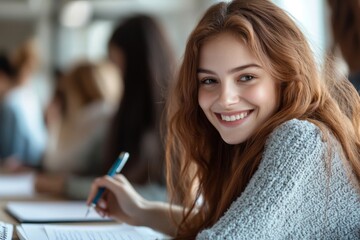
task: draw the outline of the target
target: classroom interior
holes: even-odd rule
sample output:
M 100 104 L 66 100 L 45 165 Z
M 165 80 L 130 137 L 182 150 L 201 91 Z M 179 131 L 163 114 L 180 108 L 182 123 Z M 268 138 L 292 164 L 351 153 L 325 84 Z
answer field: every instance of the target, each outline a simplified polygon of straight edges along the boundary
M 167 38 L 173 53 L 175 69 L 180 64 L 188 36 L 203 13 L 209 6 L 219 1 L 215 0 L 64 0 L 0 0 L 0 52 L 13 53 L 21 46 L 30 40 L 36 50 L 38 61 L 36 69 L 31 76 L 30 87 L 36 97 L 45 116 L 45 112 L 52 100 L 56 91 L 58 74 L 68 74 L 79 62 L 100 63 L 109 59 L 109 39 L 116 25 L 131 16 L 138 14 L 143 14 L 151 16 L 158 22 Z M 25 223 L 34 222 L 32 209 L 38 210 L 36 203 L 51 204 L 47 207 L 50 215 L 53 208 L 59 213 L 60 204 L 67 203 L 65 212 L 80 203 L 82 207 L 76 207 L 70 215 L 60 220 L 53 216 L 39 216 L 38 223 L 51 222 L 68 222 L 70 217 L 75 217 L 71 226 L 76 225 L 111 227 L 114 223 L 110 221 L 104 221 L 94 214 L 91 218 L 84 219 L 83 215 L 87 208 L 84 201 L 90 186 L 88 179 L 86 184 L 73 186 L 77 194 L 70 197 L 57 189 L 65 184 L 63 178 L 56 178 L 58 167 L 48 173 L 44 184 L 49 183 L 54 190 L 49 192 L 38 192 L 36 187 L 37 173 L 44 171 L 43 167 L 36 166 L 30 170 L 26 168 L 15 169 L 16 166 L 6 163 L 0 154 L 0 221 L 9 223 L 14 225 L 12 239 L 23 239 L 16 230 L 16 226 Z M 304 0 L 300 1 L 282 0 L 272 0 L 278 5 L 290 13 L 305 33 L 320 64 L 324 62 L 332 40 L 329 22 L 329 10 L 326 0 Z M 143 189 L 139 184 L 139 189 L 150 198 L 166 199 L 166 192 L 154 185 Z M 141 229 L 140 234 L 158 234 L 147 229 Z M 347 73 L 347 65 L 339 58 L 339 63 Z M 25 225 L 22 231 L 33 232 L 39 231 L 30 229 Z M 30 214 L 30 219 L 24 222 L 23 215 Z M 119 102 L 119 93 L 114 91 L 115 99 Z M 94 179 L 99 173 L 90 175 L 90 179 Z M 4 145 L 6 140 L 0 139 L 0 145 Z M 61 231 L 61 229 L 49 229 L 49 231 Z M 15 215 L 15 211 L 20 211 L 20 216 Z M 131 232 L 131 229 L 122 230 Z M 39 207 L 44 210 L 44 205 Z
M 41 64 L 35 84 L 39 96 L 44 105 L 49 100 L 53 86 L 53 69 L 65 70 L 79 59 L 99 60 L 107 57 L 106 44 L 113 28 L 116 23 L 126 16 L 136 13 L 148 13 L 156 17 L 163 26 L 176 55 L 176 59 L 180 62 L 187 38 L 195 24 L 207 7 L 218 0 L 200 0 L 196 1 L 188 0 L 99 0 L 82 1 L 66 0 L 51 1 L 41 0 L 0 0 L 0 45 L 1 49 L 13 50 L 29 38 L 35 38 L 41 60 Z M 314 50 L 318 54 L 319 59 L 323 59 L 325 53 L 330 44 L 331 34 L 328 24 L 328 7 L 325 0 L 318 0 L 314 1 L 306 0 L 299 3 L 285 0 L 272 0 L 277 4 L 285 9 L 295 18 L 305 31 Z

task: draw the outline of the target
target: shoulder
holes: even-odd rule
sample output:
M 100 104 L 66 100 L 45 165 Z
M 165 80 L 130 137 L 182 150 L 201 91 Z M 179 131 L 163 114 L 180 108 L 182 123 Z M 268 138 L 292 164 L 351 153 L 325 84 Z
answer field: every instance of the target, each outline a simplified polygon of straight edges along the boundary
M 259 167 L 250 180 L 246 188 L 213 227 L 203 231 L 199 234 L 198 239 L 284 239 L 290 236 L 297 238 L 308 238 L 322 236 L 330 237 L 344 235 L 345 231 L 351 232 L 351 228 L 359 223 L 358 206 L 358 195 L 353 190 L 347 180 L 345 174 L 339 175 L 342 170 L 339 157 L 334 155 L 330 162 L 339 163 L 338 168 L 333 168 L 330 180 L 326 166 L 328 145 L 327 141 L 323 140 L 322 131 L 314 124 L 308 121 L 293 119 L 278 126 L 268 137 Z M 326 215 L 333 216 L 330 224 Z M 333 228 L 328 231 L 322 226 L 329 226 Z
M 319 128 L 314 124 L 305 120 L 293 119 L 283 123 L 280 125 L 271 133 L 267 142 L 267 144 L 272 141 L 276 141 L 278 139 L 283 139 L 281 140 L 287 139 L 289 140 L 294 138 L 301 139 L 318 138 L 321 134 L 321 132 Z
M 308 121 L 304 120 L 293 119 L 279 125 L 269 136 L 266 142 L 265 147 L 265 152 L 274 148 L 291 151 L 298 153 L 307 148 L 312 148 L 323 144 L 322 137 L 321 129 L 314 124 Z
M 308 121 L 304 120 L 292 119 L 278 126 L 269 136 L 266 142 L 263 153 L 261 162 L 258 171 L 271 170 L 278 173 L 278 168 L 289 171 L 288 174 L 292 174 L 295 170 L 306 166 L 309 167 L 315 164 L 319 164 L 322 160 L 324 154 L 326 150 L 326 142 L 323 141 L 322 137 L 322 133 L 319 127 Z
M 68 122 L 68 125 L 64 129 L 69 131 L 76 135 L 81 136 L 87 136 L 93 139 L 98 138 L 103 138 L 103 136 L 106 132 L 109 124 L 112 118 L 114 112 L 108 104 L 102 101 L 97 101 L 99 102 L 94 102 L 83 107 L 72 117 L 73 121 Z M 73 132 L 74 128 L 77 131 Z

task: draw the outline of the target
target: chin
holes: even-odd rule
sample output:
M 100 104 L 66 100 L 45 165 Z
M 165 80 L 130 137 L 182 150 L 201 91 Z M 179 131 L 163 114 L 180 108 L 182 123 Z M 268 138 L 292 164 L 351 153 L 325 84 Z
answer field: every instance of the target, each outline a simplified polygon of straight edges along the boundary
M 231 145 L 235 145 L 243 143 L 245 140 L 241 139 L 230 138 L 226 138 L 222 137 L 223 141 L 228 144 Z

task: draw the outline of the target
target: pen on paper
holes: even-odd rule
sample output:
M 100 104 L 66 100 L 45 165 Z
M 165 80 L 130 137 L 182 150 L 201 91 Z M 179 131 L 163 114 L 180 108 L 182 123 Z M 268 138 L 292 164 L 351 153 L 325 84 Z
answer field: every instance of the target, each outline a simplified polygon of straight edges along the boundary
M 109 170 L 107 174 L 108 176 L 112 177 L 116 174 L 121 172 L 122 169 L 127 161 L 129 157 L 129 153 L 127 152 L 121 152 L 119 156 L 112 166 Z M 95 197 L 90 205 L 87 210 L 85 217 L 87 217 L 90 211 L 90 209 L 95 207 L 102 195 L 106 188 L 102 187 L 100 188 L 99 188 L 97 193 Z

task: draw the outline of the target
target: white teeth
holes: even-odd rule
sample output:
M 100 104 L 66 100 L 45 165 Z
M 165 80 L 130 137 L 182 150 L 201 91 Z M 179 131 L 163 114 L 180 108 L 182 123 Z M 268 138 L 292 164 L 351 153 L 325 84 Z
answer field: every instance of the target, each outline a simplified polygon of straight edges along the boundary
M 245 118 L 248 114 L 248 112 L 242 112 L 242 113 L 234 115 L 228 116 L 230 115 L 221 115 L 221 119 L 225 121 L 229 121 L 228 122 L 239 120 Z

